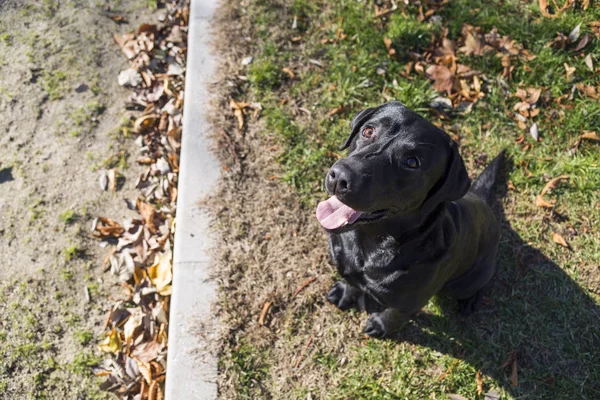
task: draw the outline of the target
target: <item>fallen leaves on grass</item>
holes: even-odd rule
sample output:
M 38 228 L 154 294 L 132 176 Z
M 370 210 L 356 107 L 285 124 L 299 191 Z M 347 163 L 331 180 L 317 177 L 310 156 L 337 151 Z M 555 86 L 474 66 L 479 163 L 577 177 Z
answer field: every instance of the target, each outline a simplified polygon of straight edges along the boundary
M 563 4 L 561 6 L 558 1 L 552 0 L 538 0 L 540 10 L 543 16 L 551 18 L 555 18 L 559 17 L 562 13 L 571 8 L 578 2 L 585 11 L 589 6 L 591 0 L 563 0 Z
M 330 117 L 334 115 L 338 114 L 342 112 L 344 108 L 343 105 L 340 105 L 330 110 L 327 115 Z
M 92 234 L 111 247 L 106 261 L 126 294 L 112 306 L 106 323 L 107 337 L 98 345 L 101 351 L 114 354 L 114 358 L 107 358 L 94 370 L 95 374 L 109 379 L 103 386 L 125 398 L 161 399 L 166 364 L 169 297 L 171 293 L 172 271 L 172 247 L 177 196 L 177 185 L 183 104 L 184 77 L 186 54 L 186 36 L 189 13 L 186 3 L 172 0 L 165 2 L 166 16 L 162 26 L 142 24 L 136 32 L 113 36 L 129 61 L 130 67 L 120 75 L 120 83 L 133 88 L 127 107 L 141 112 L 133 123 L 133 133 L 137 136 L 135 142 L 140 148 L 138 162 L 142 170 L 135 186 L 141 193 L 135 201 L 127 200 L 128 207 L 138 212 L 140 217 L 127 219 L 122 225 L 108 218 L 101 217 L 94 220 Z M 101 180 L 101 187 L 108 188 L 110 179 L 108 175 L 106 181 Z
M 556 243 L 564 247 L 569 249 L 571 248 L 570 246 L 562 235 L 558 233 L 554 232 L 552 232 L 552 240 Z
M 564 67 L 566 72 L 565 73 L 566 78 L 569 79 L 573 74 L 576 70 L 576 68 L 574 67 L 569 66 L 567 63 L 564 63 Z
M 541 195 L 537 195 L 536 198 L 535 204 L 537 207 L 552 208 L 555 206 L 551 203 L 545 200 Z
M 272 302 L 271 301 L 267 301 L 263 306 L 263 307 L 259 316 L 258 323 L 260 326 L 264 326 L 265 319 L 268 312 L 272 304 Z
M 573 146 L 572 149 L 573 150 L 577 149 L 583 140 L 588 140 L 594 142 L 600 142 L 600 136 L 594 131 L 583 131 L 583 133 L 578 137 Z
M 590 140 L 593 141 L 600 142 L 600 137 L 597 132 L 593 131 L 584 131 L 584 133 L 579 137 L 582 139 Z
M 451 93 L 452 89 L 454 85 L 454 75 L 447 66 L 439 65 L 432 65 L 426 69 L 426 74 L 429 79 L 433 80 L 433 86 L 437 91 Z
M 455 108 L 460 109 L 470 110 L 470 106 L 478 100 L 485 97 L 487 90 L 486 83 L 488 79 L 480 72 L 472 69 L 468 66 L 458 62 L 457 52 L 470 57 L 481 57 L 492 54 L 501 59 L 503 67 L 502 76 L 506 78 L 510 78 L 516 66 L 517 61 L 524 63 L 537 57 L 507 35 L 500 35 L 496 28 L 484 34 L 481 28 L 466 24 L 462 28 L 460 36 L 456 42 L 447 38 L 448 30 L 444 29 L 441 35 L 424 54 L 413 54 L 414 61 L 408 64 L 403 76 L 407 76 L 413 70 L 418 74 L 424 74 L 432 81 L 434 89 L 440 92 L 444 92 Z
M 560 176 L 552 179 L 545 185 L 540 194 L 542 196 L 543 196 L 551 190 L 555 189 L 560 182 L 569 179 L 569 176 L 565 175 Z
M 307 278 L 295 292 L 293 293 L 292 298 L 292 299 L 296 297 L 299 293 L 311 283 L 316 280 L 316 277 L 312 276 L 314 277 Z
M 290 79 L 294 79 L 295 78 L 295 74 L 294 73 L 290 68 L 286 67 L 284 67 L 283 69 L 282 67 L 282 72 L 286 73 Z
M 483 388 L 483 380 L 482 375 L 480 370 L 478 370 L 476 374 L 476 384 L 477 394 L 480 396 L 482 394 Z
M 307 341 L 307 342 L 303 348 L 299 357 L 295 365 L 296 370 L 298 368 L 299 368 L 308 348 L 310 345 L 313 339 L 313 335 L 311 333 L 311 335 Z
M 389 38 L 385 37 L 383 38 L 384 44 L 388 52 L 388 56 L 389 54 L 391 56 L 396 54 L 396 50 L 392 47 L 392 40 Z
M 375 6 L 375 18 L 381 18 L 385 17 L 389 15 L 398 9 L 397 5 L 393 2 L 391 7 L 379 7 L 376 3 Z
M 243 129 L 245 122 L 244 117 L 247 113 L 246 109 L 250 108 L 254 110 L 253 117 L 256 118 L 258 114 L 258 112 L 262 109 L 260 103 L 253 103 L 239 102 L 232 98 L 231 98 L 229 103 L 230 107 L 234 110 L 234 114 L 238 122 L 238 127 L 240 130 Z
M 559 183 L 564 180 L 568 180 L 570 178 L 566 175 L 562 175 L 552 179 L 545 185 L 540 194 L 536 196 L 535 204 L 537 207 L 552 208 L 555 206 L 552 203 L 545 200 L 544 197 L 548 192 L 556 188 Z
M 460 360 L 460 358 L 457 358 L 452 364 L 438 379 L 438 381 L 442 381 L 453 369 L 458 363 Z

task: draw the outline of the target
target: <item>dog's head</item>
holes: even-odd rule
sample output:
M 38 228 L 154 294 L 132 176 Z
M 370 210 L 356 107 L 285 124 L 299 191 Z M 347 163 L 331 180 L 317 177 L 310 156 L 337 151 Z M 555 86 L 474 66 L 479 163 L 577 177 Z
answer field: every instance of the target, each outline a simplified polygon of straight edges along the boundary
M 370 223 L 394 216 L 419 213 L 425 216 L 441 203 L 456 200 L 464 196 L 470 187 L 470 181 L 455 142 L 444 132 L 399 102 L 390 102 L 378 107 L 365 109 L 356 115 L 352 121 L 351 133 L 341 148 L 350 150 L 348 156 L 336 162 L 329 171 L 325 180 L 326 188 L 333 197 L 321 203 L 317 209 L 317 217 L 324 228 L 333 231 L 348 230 L 357 225 Z

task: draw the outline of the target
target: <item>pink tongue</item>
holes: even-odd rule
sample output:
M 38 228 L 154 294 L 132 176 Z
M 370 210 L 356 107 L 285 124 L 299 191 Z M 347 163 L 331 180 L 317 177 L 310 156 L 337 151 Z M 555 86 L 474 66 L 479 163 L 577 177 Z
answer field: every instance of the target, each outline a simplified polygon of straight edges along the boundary
M 355 210 L 344 204 L 334 196 L 325 201 L 319 203 L 316 212 L 316 216 L 318 220 L 325 229 L 333 230 L 343 226 L 346 224 L 350 224 L 356 221 L 363 213 L 359 211 Z

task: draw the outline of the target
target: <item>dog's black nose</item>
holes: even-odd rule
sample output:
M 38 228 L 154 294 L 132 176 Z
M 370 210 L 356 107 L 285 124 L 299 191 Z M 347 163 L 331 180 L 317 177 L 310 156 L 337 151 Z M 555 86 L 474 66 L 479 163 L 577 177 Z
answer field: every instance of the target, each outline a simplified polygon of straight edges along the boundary
M 330 170 L 326 177 L 325 184 L 327 190 L 330 194 L 335 195 L 343 195 L 349 191 L 349 184 L 348 173 L 339 165 L 334 165 Z

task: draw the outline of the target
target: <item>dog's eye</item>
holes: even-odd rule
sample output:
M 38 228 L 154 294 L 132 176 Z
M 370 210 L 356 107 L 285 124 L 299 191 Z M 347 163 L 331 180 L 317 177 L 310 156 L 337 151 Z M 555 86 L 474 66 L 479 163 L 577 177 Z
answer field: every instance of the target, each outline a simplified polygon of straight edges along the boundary
M 370 127 L 365 127 L 362 132 L 362 136 L 366 138 L 371 138 L 374 132 L 374 129 Z
M 413 169 L 419 167 L 420 164 L 418 159 L 414 157 L 412 157 L 405 160 L 405 165 L 410 168 Z

